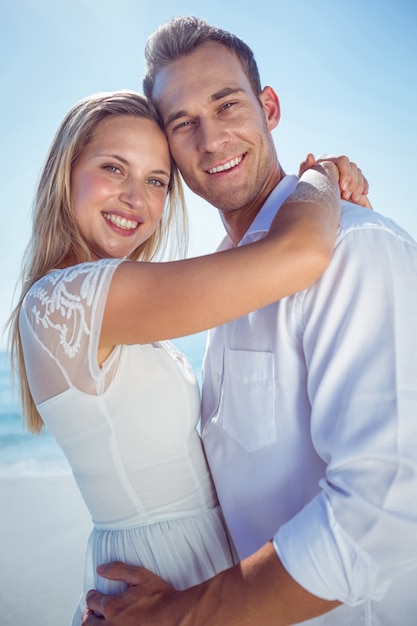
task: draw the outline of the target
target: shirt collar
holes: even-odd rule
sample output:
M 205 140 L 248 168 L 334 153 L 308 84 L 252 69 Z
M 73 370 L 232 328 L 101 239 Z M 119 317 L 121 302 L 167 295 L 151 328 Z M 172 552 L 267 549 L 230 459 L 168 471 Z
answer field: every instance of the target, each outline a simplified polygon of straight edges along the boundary
M 298 182 L 298 177 L 295 175 L 288 175 L 283 177 L 276 187 L 272 191 L 247 231 L 238 245 L 243 245 L 259 239 L 267 233 L 276 214 L 283 203 L 294 190 Z M 219 251 L 229 249 L 235 247 L 229 236 L 226 234 L 218 248 Z

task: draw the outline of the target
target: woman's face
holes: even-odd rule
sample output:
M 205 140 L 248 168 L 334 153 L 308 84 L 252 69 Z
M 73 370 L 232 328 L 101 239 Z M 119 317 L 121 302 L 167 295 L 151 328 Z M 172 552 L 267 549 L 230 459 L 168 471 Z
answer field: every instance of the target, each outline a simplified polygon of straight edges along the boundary
M 125 115 L 105 119 L 97 128 L 92 139 L 86 146 L 74 165 L 71 178 L 71 201 L 73 212 L 94 259 L 128 256 L 154 233 L 163 214 L 170 177 L 170 158 L 166 138 L 156 123 L 147 119 Z

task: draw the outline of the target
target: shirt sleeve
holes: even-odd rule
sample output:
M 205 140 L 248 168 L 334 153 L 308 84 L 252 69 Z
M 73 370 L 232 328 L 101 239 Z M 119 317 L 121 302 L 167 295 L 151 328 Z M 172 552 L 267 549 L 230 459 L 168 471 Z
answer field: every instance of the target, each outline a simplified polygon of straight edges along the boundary
M 352 606 L 366 599 L 380 600 L 394 579 L 417 566 L 417 336 L 415 328 L 417 317 L 417 247 L 415 242 L 399 230 L 391 230 L 376 221 L 372 226 L 345 231 L 338 242 L 331 265 L 321 280 L 303 296 L 303 340 L 308 373 L 308 391 L 311 404 L 311 437 L 317 451 L 326 464 L 326 473 L 321 481 L 319 494 L 277 532 L 274 538 L 274 545 L 286 569 L 297 582 L 316 596 L 331 600 L 335 599 Z
M 98 394 L 100 385 L 101 371 L 97 362 L 98 343 L 107 295 L 113 273 L 123 259 L 105 259 L 95 262 L 85 263 L 47 274 L 30 289 L 23 303 L 19 322 L 28 377 L 34 399 L 38 403 L 56 395 L 71 386 L 88 393 Z

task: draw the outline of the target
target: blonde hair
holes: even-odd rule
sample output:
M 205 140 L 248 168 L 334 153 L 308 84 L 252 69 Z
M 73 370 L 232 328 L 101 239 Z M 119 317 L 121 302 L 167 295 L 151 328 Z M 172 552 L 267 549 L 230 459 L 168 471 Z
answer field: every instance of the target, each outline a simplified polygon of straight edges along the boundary
M 94 94 L 76 103 L 65 116 L 54 138 L 41 174 L 35 197 L 32 218 L 32 233 L 23 258 L 20 280 L 21 290 L 18 302 L 9 319 L 9 340 L 13 378 L 17 378 L 22 404 L 23 416 L 30 431 L 37 433 L 43 428 L 43 422 L 37 410 L 30 392 L 25 369 L 19 326 L 19 315 L 24 297 L 33 284 L 49 271 L 57 267 L 69 256 L 82 254 L 86 260 L 91 260 L 91 255 L 72 212 L 70 183 L 73 165 L 81 154 L 102 121 L 111 117 L 123 115 L 138 117 L 153 121 L 163 130 L 163 125 L 152 103 L 137 92 L 127 91 Z M 130 255 L 131 260 L 149 261 L 166 257 L 171 258 L 185 255 L 188 241 L 188 223 L 183 190 L 178 170 L 171 158 L 171 176 L 168 189 L 166 210 L 154 234 Z

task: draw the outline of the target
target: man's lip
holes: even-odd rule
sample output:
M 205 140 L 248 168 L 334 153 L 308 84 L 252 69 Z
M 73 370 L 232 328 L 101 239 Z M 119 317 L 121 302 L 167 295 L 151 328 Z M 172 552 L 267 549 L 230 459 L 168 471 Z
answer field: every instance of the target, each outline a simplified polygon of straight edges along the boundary
M 228 160 L 221 164 L 216 165 L 206 169 L 205 171 L 210 175 L 215 174 L 226 171 L 229 171 L 233 169 L 241 163 L 245 155 L 241 154 L 241 155 Z

